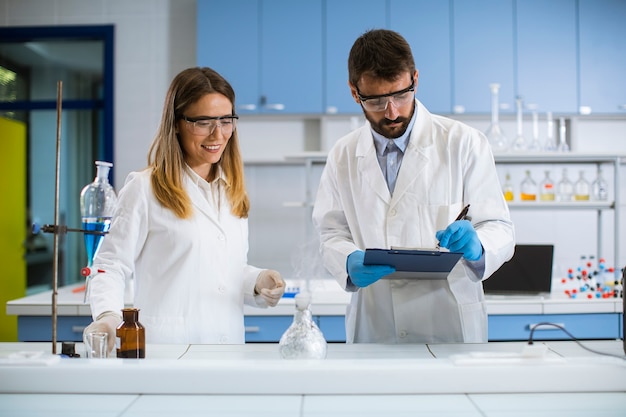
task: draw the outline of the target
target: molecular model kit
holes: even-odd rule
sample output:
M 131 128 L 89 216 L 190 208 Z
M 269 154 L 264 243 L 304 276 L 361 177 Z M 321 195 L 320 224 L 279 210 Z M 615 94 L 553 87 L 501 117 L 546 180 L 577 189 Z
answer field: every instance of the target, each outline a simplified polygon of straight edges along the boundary
M 600 258 L 596 263 L 594 256 L 581 256 L 580 264 L 574 268 L 568 268 L 566 277 L 561 278 L 562 290 L 567 297 L 572 298 L 585 298 L 589 299 L 598 298 L 619 298 L 623 297 L 623 285 L 621 275 L 619 279 L 615 275 L 615 268 L 607 266 L 604 258 Z

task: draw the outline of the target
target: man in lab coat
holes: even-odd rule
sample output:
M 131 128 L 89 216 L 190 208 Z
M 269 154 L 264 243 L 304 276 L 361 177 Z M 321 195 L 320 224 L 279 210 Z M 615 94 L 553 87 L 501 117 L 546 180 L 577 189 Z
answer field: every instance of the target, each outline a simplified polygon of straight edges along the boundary
M 350 90 L 354 99 L 362 108 L 368 123 L 340 139 L 330 151 L 320 182 L 313 213 L 313 221 L 319 233 L 324 265 L 344 289 L 353 293 L 346 315 L 347 343 L 439 343 L 487 341 L 487 315 L 482 282 L 512 256 L 514 249 L 514 229 L 501 189 L 488 141 L 482 133 L 458 121 L 431 114 L 414 96 L 419 81 L 410 47 L 400 34 L 387 30 L 371 30 L 359 37 L 352 47 L 348 61 Z M 453 252 L 462 252 L 463 256 L 446 279 L 381 279 L 395 271 L 390 265 L 363 265 L 364 249 L 398 247 L 433 248 L 439 245 Z M 454 221 L 468 203 L 470 207 L 467 218 Z

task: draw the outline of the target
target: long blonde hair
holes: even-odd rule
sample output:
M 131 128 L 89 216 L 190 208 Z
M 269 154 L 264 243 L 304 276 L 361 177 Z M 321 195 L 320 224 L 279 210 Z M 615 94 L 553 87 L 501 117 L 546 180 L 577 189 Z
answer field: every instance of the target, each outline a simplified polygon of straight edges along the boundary
M 169 88 L 165 99 L 162 116 L 158 132 L 148 152 L 148 165 L 152 168 L 151 181 L 154 194 L 158 201 L 165 207 L 172 210 L 176 216 L 182 219 L 190 218 L 193 213 L 191 201 L 183 186 L 183 174 L 185 167 L 184 155 L 176 133 L 176 124 L 188 107 L 207 94 L 218 93 L 227 97 L 232 104 L 232 114 L 235 115 L 235 93 L 228 81 L 211 68 L 190 68 L 182 71 L 174 78 Z M 233 215 L 247 219 L 250 204 L 245 187 L 243 162 L 241 156 L 238 140 L 237 130 L 235 128 L 218 163 L 212 165 L 209 180 L 215 179 L 221 168 L 229 184 L 226 191 Z

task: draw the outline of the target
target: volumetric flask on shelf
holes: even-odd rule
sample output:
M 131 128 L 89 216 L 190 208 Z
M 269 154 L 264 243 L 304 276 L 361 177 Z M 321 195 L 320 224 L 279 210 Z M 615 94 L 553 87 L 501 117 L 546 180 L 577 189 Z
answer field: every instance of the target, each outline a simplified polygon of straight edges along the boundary
M 552 112 L 547 112 L 547 131 L 546 140 L 544 146 L 544 151 L 557 151 L 557 146 L 554 134 L 554 122 Z
M 569 152 L 570 148 L 567 142 L 566 131 L 566 122 L 565 118 L 561 117 L 560 119 L 559 117 L 559 143 L 557 149 L 560 152 Z
M 515 152 L 522 152 L 527 150 L 528 145 L 526 140 L 523 134 L 523 102 L 522 98 L 518 96 L 516 99 L 517 119 L 517 127 L 516 136 L 511 145 L 511 149 Z
M 539 140 L 538 118 L 538 114 L 536 110 L 533 110 L 532 114 L 533 130 L 532 136 L 532 140 L 528 147 L 528 151 L 535 152 L 542 150 L 542 146 Z
M 508 141 L 501 128 L 499 122 L 499 93 L 500 84 L 490 84 L 491 96 L 491 123 L 485 134 L 494 153 L 500 152 L 504 152 L 508 150 Z

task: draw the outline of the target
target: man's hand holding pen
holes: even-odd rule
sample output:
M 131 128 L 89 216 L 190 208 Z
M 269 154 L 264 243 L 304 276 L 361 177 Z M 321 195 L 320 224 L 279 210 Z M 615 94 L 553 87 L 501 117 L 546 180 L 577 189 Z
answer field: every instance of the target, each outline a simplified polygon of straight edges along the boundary
M 463 253 L 463 257 L 468 260 L 473 261 L 479 260 L 482 255 L 483 251 L 482 245 L 475 230 L 470 221 L 465 220 L 470 206 L 468 203 L 457 217 L 455 221 L 448 226 L 445 230 L 436 231 L 436 236 L 439 241 L 439 246 L 446 248 L 453 252 Z

